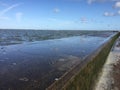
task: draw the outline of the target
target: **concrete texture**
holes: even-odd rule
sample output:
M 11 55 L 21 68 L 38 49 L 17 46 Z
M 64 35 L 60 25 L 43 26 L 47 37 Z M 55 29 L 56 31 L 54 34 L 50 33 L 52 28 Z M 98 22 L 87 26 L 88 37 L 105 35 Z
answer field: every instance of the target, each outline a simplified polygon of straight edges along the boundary
M 95 90 L 120 90 L 120 76 L 119 78 L 120 72 L 120 68 L 119 70 L 120 66 L 120 36 L 117 40 L 110 53 L 104 66 L 100 75 L 100 77 L 97 84 L 96 85 Z

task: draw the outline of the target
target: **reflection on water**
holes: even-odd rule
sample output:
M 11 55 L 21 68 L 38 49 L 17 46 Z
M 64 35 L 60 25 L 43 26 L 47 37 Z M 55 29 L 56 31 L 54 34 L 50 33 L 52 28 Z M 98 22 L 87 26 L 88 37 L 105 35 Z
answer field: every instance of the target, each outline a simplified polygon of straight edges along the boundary
M 81 61 L 81 59 L 90 53 L 103 43 L 103 41 L 106 39 L 102 37 L 84 36 L 75 36 L 77 37 L 72 37 L 59 39 L 49 40 L 32 42 L 28 42 L 23 44 L 12 45 L 6 46 L 0 46 L 0 90 L 43 90 L 54 81 L 57 80 L 60 76 L 79 62 Z

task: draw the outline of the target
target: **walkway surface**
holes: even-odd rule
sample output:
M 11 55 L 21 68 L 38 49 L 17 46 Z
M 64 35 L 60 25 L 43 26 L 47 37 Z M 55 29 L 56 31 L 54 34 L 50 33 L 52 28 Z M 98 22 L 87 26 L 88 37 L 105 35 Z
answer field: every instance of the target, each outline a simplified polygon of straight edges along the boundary
M 101 75 L 100 73 L 100 77 L 98 83 L 96 85 L 95 90 L 120 90 L 120 37 L 119 37 L 112 49 L 110 53 L 104 66 Z

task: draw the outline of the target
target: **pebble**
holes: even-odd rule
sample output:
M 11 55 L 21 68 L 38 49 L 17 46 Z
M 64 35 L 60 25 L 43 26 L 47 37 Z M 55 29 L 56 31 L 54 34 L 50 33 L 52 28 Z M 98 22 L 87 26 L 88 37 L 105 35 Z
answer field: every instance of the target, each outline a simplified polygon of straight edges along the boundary
M 21 78 L 18 79 L 21 81 L 25 81 L 25 82 L 29 81 L 29 79 L 25 77 Z
M 60 79 L 56 78 L 54 79 L 57 81 Z

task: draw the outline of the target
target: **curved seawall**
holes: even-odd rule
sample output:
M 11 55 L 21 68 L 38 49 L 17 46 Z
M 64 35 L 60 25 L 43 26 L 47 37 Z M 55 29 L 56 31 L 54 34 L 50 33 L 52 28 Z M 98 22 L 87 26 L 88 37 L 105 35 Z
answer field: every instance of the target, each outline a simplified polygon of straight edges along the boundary
M 45 90 L 92 90 L 94 86 L 95 80 L 97 79 L 98 75 L 98 74 L 102 68 L 111 49 L 116 39 L 118 38 L 119 34 L 120 33 L 117 33 L 112 36 L 104 43 L 95 51 L 86 57 L 84 59 L 82 62 L 77 64 L 77 65 L 67 72 L 60 78 L 56 81 L 50 86 Z

